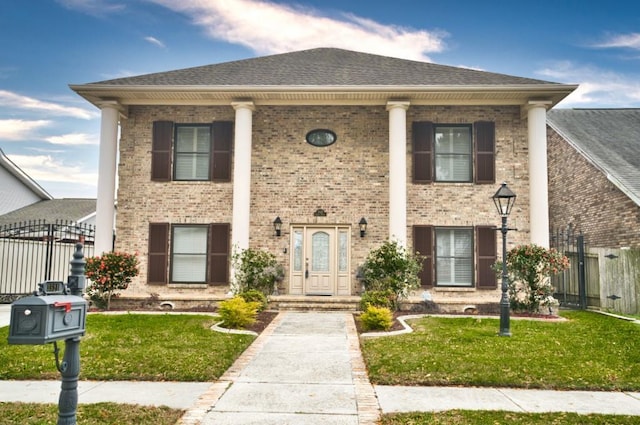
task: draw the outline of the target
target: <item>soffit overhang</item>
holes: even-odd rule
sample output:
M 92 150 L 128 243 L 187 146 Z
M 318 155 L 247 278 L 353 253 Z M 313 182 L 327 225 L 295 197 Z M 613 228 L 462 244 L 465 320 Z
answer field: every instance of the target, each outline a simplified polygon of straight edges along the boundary
M 308 86 L 154 86 L 132 86 L 89 84 L 85 85 L 71 85 L 70 88 L 90 102 L 98 107 L 105 102 L 116 102 L 124 107 L 131 105 L 228 105 L 232 102 L 240 100 L 249 100 L 257 105 L 384 105 L 391 100 L 404 100 L 413 105 L 515 105 L 526 106 L 529 102 L 537 100 L 547 101 L 549 109 L 555 105 L 575 90 L 578 85 L 549 84 L 486 86 Z

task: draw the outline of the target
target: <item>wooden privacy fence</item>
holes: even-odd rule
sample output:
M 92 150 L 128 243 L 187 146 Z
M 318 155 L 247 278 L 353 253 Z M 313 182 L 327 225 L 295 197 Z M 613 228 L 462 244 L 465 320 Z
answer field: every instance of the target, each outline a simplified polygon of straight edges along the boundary
M 598 257 L 600 284 L 600 301 L 602 310 L 618 313 L 640 315 L 640 249 L 623 249 L 591 248 L 589 252 Z
M 83 250 L 85 257 L 93 256 L 93 244 L 96 226 L 65 221 L 57 221 L 53 223 L 48 223 L 43 220 L 12 224 L 0 227 L 0 293 L 1 301 L 11 301 L 19 296 L 36 291 L 38 283 L 47 280 L 66 281 L 69 274 L 70 263 L 77 242 L 85 244 Z

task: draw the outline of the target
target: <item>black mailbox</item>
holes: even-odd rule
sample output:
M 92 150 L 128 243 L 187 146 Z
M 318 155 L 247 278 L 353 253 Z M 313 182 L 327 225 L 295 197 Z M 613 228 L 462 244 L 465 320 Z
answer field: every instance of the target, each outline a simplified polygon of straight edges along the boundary
M 44 344 L 52 342 L 81 336 L 85 334 L 87 303 L 81 296 L 59 294 L 57 295 L 33 295 L 18 300 L 11 304 L 10 326 L 8 340 L 9 344 Z

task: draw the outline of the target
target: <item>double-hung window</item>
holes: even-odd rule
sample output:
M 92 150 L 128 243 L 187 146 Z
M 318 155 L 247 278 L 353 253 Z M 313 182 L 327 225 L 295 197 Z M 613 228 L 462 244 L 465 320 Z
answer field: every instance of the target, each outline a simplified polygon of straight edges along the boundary
M 174 172 L 174 180 L 208 180 L 209 176 L 211 153 L 212 148 L 211 129 L 209 125 L 204 126 L 200 125 L 176 125 Z
M 434 125 L 435 143 L 434 142 L 435 165 L 435 180 L 445 182 L 468 182 L 472 181 L 472 155 L 473 151 L 472 146 L 471 129 L 470 125 L 459 126 L 447 125 L 448 126 Z
M 424 258 L 422 270 L 420 274 L 421 285 L 425 288 L 436 287 L 474 287 L 480 289 L 495 289 L 497 285 L 497 279 L 492 267 L 496 260 L 496 232 L 494 226 L 458 227 L 442 227 L 427 225 L 413 225 L 413 248 Z
M 230 238 L 230 227 L 229 223 L 192 224 L 149 223 L 149 246 L 147 283 L 154 285 L 162 285 L 170 283 L 179 284 L 194 284 L 227 285 L 229 280 Z
M 212 123 L 192 124 L 180 124 L 169 121 L 155 121 L 153 125 L 151 161 L 151 180 L 164 182 L 171 181 L 204 181 L 227 182 L 231 180 L 231 168 L 233 128 L 233 123 L 226 121 L 217 121 Z
M 204 225 L 175 225 L 172 229 L 171 270 L 171 282 L 181 283 L 185 282 L 194 283 L 206 283 L 207 273 L 207 252 L 208 226 Z
M 472 287 L 474 270 L 473 228 L 435 228 L 436 242 L 435 252 L 436 262 L 436 286 L 445 286 Z
M 413 141 L 412 145 L 413 177 L 413 182 L 419 184 L 437 182 L 474 182 L 478 184 L 495 183 L 495 123 L 488 121 L 479 121 L 472 124 L 443 124 L 426 121 L 414 122 L 412 127 Z

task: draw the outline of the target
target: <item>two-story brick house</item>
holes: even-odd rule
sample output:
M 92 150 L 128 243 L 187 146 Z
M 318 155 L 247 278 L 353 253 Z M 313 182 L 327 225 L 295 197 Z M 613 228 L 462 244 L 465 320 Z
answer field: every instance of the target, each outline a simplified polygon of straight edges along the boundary
M 499 299 L 494 273 L 488 269 L 500 250 L 495 229 L 500 220 L 491 198 L 503 180 L 519 196 L 510 221 L 520 231 L 510 233 L 511 244 L 533 242 L 548 246 L 546 111 L 574 90 L 576 86 L 328 48 L 322 48 L 74 86 L 75 91 L 102 110 L 98 204 L 98 232 L 111 219 L 117 168 L 119 181 L 116 249 L 141 253 L 141 274 L 125 295 L 143 297 L 155 292 L 166 298 L 199 299 L 217 297 L 228 292 L 233 249 L 262 248 L 274 253 L 287 271 L 280 290 L 287 295 L 358 295 L 357 269 L 371 250 L 390 238 L 427 256 L 422 281 L 437 303 L 455 299 L 472 304 Z M 112 235 L 96 235 L 96 251 L 109 250 Z M 278 237 L 273 225 L 277 217 L 283 223 Z M 360 223 L 366 221 L 366 229 L 361 234 Z

